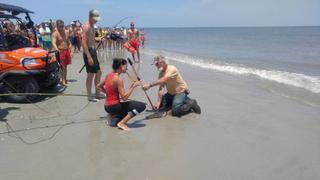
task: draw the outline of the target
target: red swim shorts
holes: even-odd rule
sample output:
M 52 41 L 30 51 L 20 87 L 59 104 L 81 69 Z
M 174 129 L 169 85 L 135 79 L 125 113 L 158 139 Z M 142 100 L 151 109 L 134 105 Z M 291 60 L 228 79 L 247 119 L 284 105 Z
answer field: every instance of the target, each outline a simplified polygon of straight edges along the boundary
M 133 40 L 130 40 L 129 42 L 130 46 L 134 48 L 135 50 L 139 50 L 139 40 L 137 39 Z
M 71 64 L 71 55 L 69 50 L 59 50 L 60 52 L 60 62 L 62 66 L 65 66 Z

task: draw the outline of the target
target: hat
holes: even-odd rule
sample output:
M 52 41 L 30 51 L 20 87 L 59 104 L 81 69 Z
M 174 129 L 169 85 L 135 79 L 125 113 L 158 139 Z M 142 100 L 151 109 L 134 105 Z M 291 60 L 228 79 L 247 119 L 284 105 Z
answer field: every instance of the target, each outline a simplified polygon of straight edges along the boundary
M 89 16 L 89 17 L 93 18 L 95 21 L 99 21 L 101 19 L 99 11 L 95 10 L 97 9 L 92 9 L 91 11 L 90 9 Z

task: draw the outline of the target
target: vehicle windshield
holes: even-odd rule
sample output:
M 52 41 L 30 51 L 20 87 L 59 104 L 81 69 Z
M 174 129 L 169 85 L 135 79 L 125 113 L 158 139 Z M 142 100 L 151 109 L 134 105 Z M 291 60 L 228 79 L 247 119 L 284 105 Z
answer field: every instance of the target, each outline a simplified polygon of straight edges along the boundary
M 5 14 L 0 14 L 0 50 L 2 51 L 13 50 L 26 47 L 32 47 L 32 40 L 34 39 L 33 35 L 32 30 L 31 28 L 27 28 L 27 23 L 26 21 L 22 21 L 19 17 Z M 21 15 L 18 15 L 23 17 L 22 13 Z

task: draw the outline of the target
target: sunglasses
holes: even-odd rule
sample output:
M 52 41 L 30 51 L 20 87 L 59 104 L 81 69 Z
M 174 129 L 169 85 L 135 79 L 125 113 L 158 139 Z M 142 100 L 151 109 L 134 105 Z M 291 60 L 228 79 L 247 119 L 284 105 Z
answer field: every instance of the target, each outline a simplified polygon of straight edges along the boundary
M 159 62 L 155 62 L 154 65 L 157 66 L 161 63 L 158 61 Z

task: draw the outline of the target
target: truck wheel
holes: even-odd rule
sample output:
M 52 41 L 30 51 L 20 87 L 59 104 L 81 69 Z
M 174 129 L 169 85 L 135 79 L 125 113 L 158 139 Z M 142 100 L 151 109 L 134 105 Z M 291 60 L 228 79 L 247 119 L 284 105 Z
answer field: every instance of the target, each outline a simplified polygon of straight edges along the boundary
M 9 77 L 5 79 L 6 81 L 4 87 L 4 93 L 38 93 L 39 91 L 39 86 L 35 79 L 33 77 L 21 76 L 18 76 L 14 77 Z M 28 103 L 32 102 L 38 98 L 38 96 L 34 95 L 30 95 L 22 96 L 15 95 L 11 96 L 5 96 L 5 100 L 8 102 L 17 103 Z
M 56 87 L 60 82 L 60 79 L 57 80 L 57 81 L 46 87 L 43 88 L 47 89 L 52 89 Z

